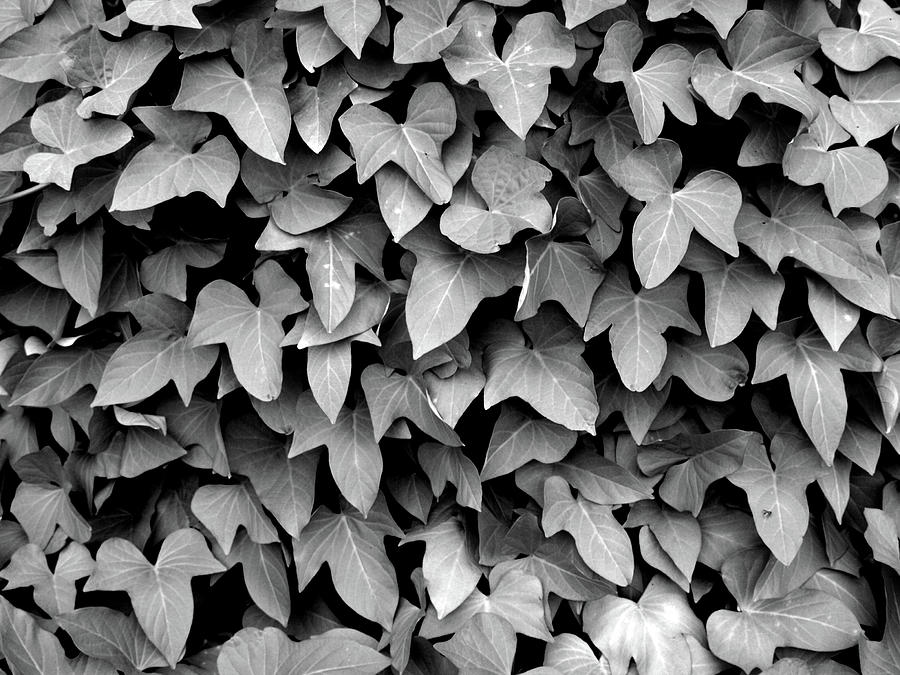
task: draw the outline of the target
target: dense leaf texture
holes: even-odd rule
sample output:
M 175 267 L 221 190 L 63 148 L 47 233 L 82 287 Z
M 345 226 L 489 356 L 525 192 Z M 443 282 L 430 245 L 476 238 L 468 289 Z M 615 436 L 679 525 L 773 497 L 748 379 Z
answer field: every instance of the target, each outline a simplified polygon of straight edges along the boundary
M 900 177 L 900 9 L 881 0 L 0 0 L 0 671 L 18 675 L 207 674 L 616 675 L 762 674 L 897 675 L 900 653 Z

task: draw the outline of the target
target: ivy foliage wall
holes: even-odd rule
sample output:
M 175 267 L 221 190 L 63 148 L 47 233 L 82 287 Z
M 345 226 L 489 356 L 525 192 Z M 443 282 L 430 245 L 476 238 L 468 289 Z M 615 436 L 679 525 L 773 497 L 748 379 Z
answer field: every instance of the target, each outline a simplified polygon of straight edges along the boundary
M 0 663 L 14 674 L 375 674 L 687 675 L 697 673 L 896 674 L 900 657 L 900 323 L 900 14 L 881 0 L 0 0 Z

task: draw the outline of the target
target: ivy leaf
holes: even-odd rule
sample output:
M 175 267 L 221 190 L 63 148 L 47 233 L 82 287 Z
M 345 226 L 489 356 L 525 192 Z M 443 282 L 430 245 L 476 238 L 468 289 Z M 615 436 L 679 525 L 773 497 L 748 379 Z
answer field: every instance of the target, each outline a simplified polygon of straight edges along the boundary
M 836 71 L 837 80 L 846 98 L 838 96 L 831 96 L 829 103 L 830 110 L 837 122 L 853 136 L 859 146 L 863 146 L 874 140 L 883 136 L 900 123 L 900 67 L 889 61 L 883 61 L 872 68 L 861 73 L 852 73 L 841 70 Z
M 161 389 L 170 381 L 174 382 L 184 404 L 189 405 L 194 387 L 212 370 L 218 355 L 218 350 L 211 346 L 191 347 L 185 335 L 185 322 L 177 327 L 148 325 L 135 336 L 122 343 L 107 361 L 92 406 L 99 406 L 137 402 L 150 396 Z M 176 301 L 165 302 L 166 296 L 158 296 L 160 304 L 160 311 L 188 310 L 186 306 Z
M 0 596 L 0 648 L 9 667 L 15 673 L 45 673 L 49 674 L 71 672 L 62 648 L 53 634 L 39 626 L 33 615 L 17 608 L 4 597 Z
M 483 353 L 486 379 L 484 394 L 485 409 L 513 396 L 519 396 L 547 419 L 575 431 L 586 431 L 593 434 L 599 410 L 594 389 L 593 374 L 581 357 L 583 347 L 577 330 L 562 313 L 554 309 L 546 308 L 542 314 L 523 321 L 524 335 L 514 324 L 502 323 Z M 530 347 L 526 343 L 525 334 L 530 342 Z
M 404 237 L 404 245 L 416 255 L 416 263 L 410 283 L 410 290 L 406 302 L 406 320 L 413 347 L 413 358 L 417 358 L 448 341 L 463 330 L 480 302 L 486 298 L 500 296 L 514 286 L 520 278 L 520 262 L 513 254 L 503 253 L 488 257 L 473 255 L 454 246 L 431 227 L 423 225 Z
M 440 0 L 434 3 L 420 3 L 413 0 L 393 0 L 389 5 L 402 14 L 403 18 L 394 27 L 394 42 L 393 59 L 397 64 L 432 62 L 440 58 L 440 53 L 452 43 L 461 27 L 457 21 L 448 27 L 448 19 L 458 5 L 459 0 Z
M 239 675 L 252 672 L 264 663 L 267 675 L 288 675 L 295 672 L 313 675 L 328 673 L 343 675 L 352 673 L 371 674 L 380 672 L 390 664 L 390 660 L 370 647 L 364 645 L 351 638 L 325 636 L 294 642 L 281 630 L 271 627 L 262 629 L 250 627 L 240 630 L 224 644 L 216 659 L 216 670 L 223 675 Z
M 148 668 L 165 666 L 167 661 L 145 634 L 134 615 L 126 615 L 106 607 L 83 607 L 62 616 L 56 619 L 80 650 L 92 657 L 107 661 L 126 673 L 130 667 L 143 671 Z
M 323 445 L 327 446 L 329 451 L 329 465 L 336 484 L 343 495 L 365 517 L 376 500 L 383 467 L 381 452 L 377 442 L 368 407 L 360 402 L 355 409 L 343 407 L 334 423 L 323 413 L 310 394 L 304 393 L 298 397 L 296 408 L 296 431 L 287 457 L 291 458 Z
M 900 28 L 895 10 L 883 0 L 861 0 L 857 9 L 860 20 L 859 30 L 840 27 L 830 27 L 820 32 L 818 38 L 821 42 L 823 53 L 837 65 L 846 70 L 859 72 L 867 70 L 884 58 L 889 57 L 900 58 Z
M 229 485 L 205 485 L 198 488 L 191 500 L 191 510 L 197 518 L 212 534 L 226 556 L 231 552 L 233 542 L 239 528 L 243 527 L 251 541 L 262 544 L 270 543 L 278 541 L 278 534 L 252 493 L 244 484 L 231 484 Z
M 285 336 L 281 323 L 286 316 L 304 310 L 306 305 L 295 282 L 274 261 L 266 261 L 254 271 L 254 282 L 260 294 L 260 306 L 253 305 L 242 290 L 227 281 L 215 280 L 198 293 L 197 304 L 188 334 L 188 342 L 193 346 L 223 343 L 228 347 L 237 378 L 250 394 L 261 400 L 271 400 L 277 397 L 281 389 L 282 376 L 280 343 Z
M 312 512 L 315 480 L 319 458 L 319 453 L 309 452 L 289 458 L 285 440 L 263 425 L 255 416 L 249 415 L 239 418 L 227 425 L 224 437 L 230 466 L 234 472 L 247 477 L 261 502 L 290 536 L 296 539 L 309 520 Z
M 414 529 L 401 540 L 401 545 L 412 542 L 421 541 L 425 543 L 425 549 L 422 568 L 426 588 L 439 620 L 460 606 L 474 590 L 482 575 L 482 571 L 470 549 L 463 524 L 458 517 L 451 516 L 431 521 L 424 527 Z
M 526 258 L 525 277 L 519 297 L 515 319 L 522 320 L 534 316 L 543 302 L 554 300 L 562 305 L 579 326 L 583 326 L 587 320 L 592 300 L 605 275 L 600 259 L 593 247 L 583 242 L 558 242 L 550 235 L 531 237 L 526 243 Z
M 700 515 L 708 487 L 717 480 L 730 475 L 739 469 L 748 450 L 757 454 L 762 449 L 762 438 L 758 433 L 731 429 L 725 429 L 704 434 L 677 437 L 673 440 L 645 447 L 638 456 L 638 465 L 645 474 L 652 476 L 665 472 L 665 477 L 658 489 L 659 497 L 676 510 L 689 512 L 696 516 Z
M 357 613 L 389 630 L 400 597 L 394 568 L 385 551 L 383 540 L 386 536 L 402 537 L 403 533 L 388 515 L 385 503 L 377 502 L 366 518 L 352 510 L 335 513 L 323 506 L 317 508 L 310 521 L 293 545 L 299 591 L 306 587 L 323 563 L 327 562 L 335 589 L 347 605 Z
M 859 307 L 840 296 L 830 285 L 819 279 L 811 277 L 807 279 L 808 301 L 810 311 L 818 326 L 833 350 L 839 350 L 841 345 L 858 323 L 860 312 Z
M 667 346 L 662 334 L 668 327 L 677 327 L 699 335 L 700 330 L 690 313 L 686 300 L 688 278 L 676 273 L 655 289 L 643 289 L 636 293 L 632 291 L 626 267 L 616 263 L 610 270 L 594 297 L 585 330 L 585 339 L 590 339 L 611 327 L 609 336 L 614 362 L 624 385 L 632 391 L 644 391 L 660 373 L 667 355 Z
M 719 0 L 651 0 L 647 9 L 647 18 L 651 21 L 656 22 L 674 18 L 693 10 L 708 20 L 715 28 L 721 37 L 725 39 L 736 21 L 744 14 L 747 8 L 747 0 L 739 0 L 735 2 L 723 2 Z
M 76 346 L 66 348 L 58 347 L 47 351 L 31 363 L 18 382 L 12 394 L 11 404 L 20 406 L 43 407 L 58 405 L 78 392 L 82 387 L 90 385 L 96 388 L 101 382 L 103 372 L 111 353 L 109 348 L 98 350 Z
M 845 427 L 847 408 L 847 399 L 841 369 L 863 372 L 874 372 L 881 369 L 883 363 L 864 342 L 858 332 L 849 336 L 839 352 L 834 351 L 817 328 L 810 328 L 797 335 L 793 324 L 781 324 L 778 330 L 769 332 L 761 338 L 757 346 L 756 367 L 752 380 L 754 384 L 771 380 L 781 375 L 786 375 L 797 412 L 804 429 L 825 461 L 830 465 Z
M 200 29 L 202 26 L 192 11 L 195 6 L 205 4 L 208 0 L 134 0 L 126 6 L 126 15 L 134 22 L 150 26 L 179 26 L 179 27 Z
M 453 134 L 456 124 L 456 108 L 449 91 L 441 83 L 427 83 L 417 88 L 409 100 L 406 121 L 399 125 L 386 113 L 367 103 L 356 104 L 339 117 L 340 126 L 353 148 L 356 159 L 358 182 L 362 183 L 374 175 L 376 171 L 389 162 L 398 165 L 434 203 L 443 204 L 450 200 L 453 184 L 446 172 L 441 156 L 440 146 Z
M 477 159 L 471 174 L 472 187 L 484 201 L 480 203 L 476 198 L 468 203 L 452 203 L 440 217 L 440 231 L 462 248 L 481 254 L 493 253 L 499 250 L 501 245 L 509 243 L 515 234 L 524 229 L 535 229 L 543 233 L 550 231 L 552 214 L 550 205 L 540 192 L 552 176 L 552 172 L 542 165 L 524 156 L 516 154 L 500 146 L 492 146 Z
M 164 293 L 182 301 L 186 301 L 187 283 L 187 267 L 192 267 L 205 269 L 213 266 L 222 260 L 225 249 L 225 242 L 203 242 L 179 241 L 173 245 L 165 248 L 143 259 L 140 266 L 141 284 L 152 292 Z
M 726 585 L 737 601 L 739 611 L 718 610 L 709 617 L 707 624 L 710 648 L 719 657 L 744 669 L 748 672 L 757 667 L 764 669 L 771 665 L 775 648 L 780 646 L 819 651 L 842 649 L 855 645 L 860 639 L 862 632 L 852 612 L 836 598 L 822 591 L 802 588 L 791 591 L 782 597 L 754 599 L 753 589 L 765 563 L 765 556 L 741 554 L 730 557 L 723 567 L 722 575 Z
M 334 118 L 340 106 L 348 94 L 352 93 L 358 86 L 347 74 L 343 67 L 335 63 L 325 64 L 320 73 L 318 82 L 315 87 L 300 82 L 291 93 L 290 100 L 294 124 L 305 143 L 317 154 L 324 149 L 330 136 Z
M 479 613 L 449 640 L 436 646 L 438 651 L 448 657 L 461 672 L 482 673 L 486 675 L 505 675 L 511 672 L 516 645 L 516 637 L 513 627 L 504 619 L 493 614 Z
M 275 163 L 252 152 L 245 153 L 241 165 L 242 180 L 257 201 L 266 204 L 271 217 L 269 231 L 273 223 L 279 230 L 288 234 L 295 247 L 298 242 L 292 237 L 318 229 L 333 221 L 344 213 L 350 205 L 351 199 L 340 193 L 323 188 L 352 165 L 352 160 L 334 145 L 317 156 L 298 146 L 287 147 L 283 164 Z M 265 231 L 260 240 L 265 239 Z
M 104 39 L 95 26 L 68 45 L 64 65 L 67 81 L 70 86 L 86 91 L 96 87 L 101 90 L 88 96 L 78 105 L 77 113 L 86 119 L 94 113 L 116 116 L 124 114 L 137 91 L 148 81 L 159 64 L 171 50 L 172 44 L 170 37 L 158 32 L 143 32 L 119 43 Z
M 643 35 L 639 25 L 630 21 L 618 21 L 607 31 L 594 76 L 602 82 L 622 82 L 640 134 L 645 144 L 653 143 L 659 136 L 665 120 L 664 105 L 679 121 L 692 125 L 697 123 L 696 113 L 688 86 L 692 60 L 689 52 L 681 45 L 667 44 L 657 49 L 640 69 L 634 71 L 634 62 L 643 45 Z
M 803 82 L 794 74 L 794 70 L 818 49 L 818 42 L 794 32 L 782 24 L 769 11 L 751 10 L 745 14 L 729 33 L 724 48 L 730 66 L 725 66 L 712 48 L 704 50 L 695 57 L 691 71 L 691 83 L 713 112 L 727 119 L 731 119 L 745 95 L 753 93 L 765 102 L 782 104 L 799 112 L 808 119 L 814 119 L 818 108 Z
M 460 505 L 480 511 L 482 504 L 482 488 L 476 467 L 460 448 L 430 443 L 421 445 L 418 452 L 419 463 L 428 478 L 434 495 L 440 497 L 449 481 L 456 487 L 456 500 Z
M 62 62 L 66 53 L 66 46 L 69 40 L 91 25 L 98 25 L 105 20 L 103 6 L 79 0 L 68 0 L 50 5 L 42 19 L 34 25 L 34 16 L 38 7 L 28 9 L 27 5 L 16 2 L 19 17 L 23 10 L 31 14 L 30 25 L 3 40 L 0 46 L 0 76 L 23 82 L 36 83 L 51 79 L 64 83 L 66 79 Z M 5 7 L 14 4 L 8 2 Z
M 722 253 L 706 243 L 694 238 L 680 266 L 702 275 L 705 292 L 704 310 L 706 331 L 711 348 L 729 343 L 742 333 L 753 311 L 760 317 L 765 325 L 774 330 L 777 324 L 778 309 L 785 286 L 784 278 L 776 272 L 768 270 L 762 262 L 750 255 L 742 255 L 729 263 Z
M 738 256 L 738 244 L 734 231 L 734 224 L 741 206 L 741 192 L 736 182 L 728 175 L 718 171 L 705 171 L 692 178 L 681 190 L 674 191 L 674 183 L 682 168 L 682 155 L 679 146 L 672 141 L 661 139 L 652 145 L 639 147 L 610 169 L 610 176 L 634 197 L 647 203 L 634 222 L 632 244 L 635 266 L 645 287 L 654 288 L 671 275 L 683 258 L 688 248 L 691 233 L 695 230 L 716 246 L 733 256 Z
M 563 529 L 572 535 L 580 555 L 592 570 L 619 586 L 630 585 L 634 567 L 634 561 L 631 542 L 622 526 L 612 514 L 611 507 L 595 504 L 579 495 L 573 499 L 569 486 L 563 478 L 552 476 L 544 482 L 544 509 L 542 517 L 542 525 L 547 536 L 552 536 Z
M 536 460 L 545 463 L 552 463 L 562 460 L 575 444 L 577 437 L 576 432 L 542 418 L 528 415 L 519 407 L 505 401 L 501 406 L 500 415 L 494 425 L 481 472 L 481 480 L 486 481 L 512 472 L 532 460 Z
M 154 141 L 133 156 L 118 180 L 110 209 L 117 211 L 134 211 L 146 208 L 199 191 L 207 195 L 223 208 L 229 192 L 237 179 L 240 168 L 238 156 L 225 136 L 220 135 L 208 140 L 212 127 L 208 116 L 196 113 L 175 111 L 166 106 L 135 107 L 132 111 L 145 124 L 155 137 Z
M 61 551 L 55 565 L 54 571 L 50 571 L 44 552 L 36 544 L 27 544 L 14 552 L 8 566 L 0 574 L 8 582 L 5 589 L 13 589 L 34 586 L 34 602 L 50 616 L 55 617 L 73 611 L 76 599 L 76 581 L 91 574 L 94 567 L 94 561 L 86 548 L 77 542 L 72 542 Z
M 799 550 L 808 526 L 809 510 L 805 494 L 807 486 L 817 478 L 822 466 L 817 456 L 803 439 L 792 435 L 776 434 L 772 440 L 770 451 L 774 468 L 761 445 L 753 444 L 746 448 L 740 469 L 728 475 L 728 480 L 746 492 L 757 531 L 774 556 L 784 565 L 790 565 Z
M 550 72 L 553 67 L 568 68 L 574 64 L 576 55 L 574 41 L 570 33 L 562 28 L 552 14 L 545 12 L 528 14 L 519 21 L 504 45 L 501 57 L 495 50 L 492 37 L 497 15 L 486 12 L 464 21 L 461 30 L 452 44 L 442 52 L 443 61 L 453 79 L 464 86 L 474 79 L 488 96 L 497 114 L 518 137 L 524 139 L 528 131 L 539 117 L 547 99 L 550 80 Z
M 389 233 L 375 213 L 363 212 L 343 219 L 328 226 L 306 234 L 296 240 L 297 244 L 307 251 L 306 266 L 313 297 L 313 304 L 320 320 L 326 331 L 334 333 L 350 314 L 357 298 L 364 294 L 358 288 L 356 266 L 360 265 L 374 276 L 383 279 L 382 257 Z
M 711 347 L 706 337 L 686 335 L 678 339 L 668 342 L 666 360 L 654 384 L 659 390 L 672 377 L 678 377 L 696 394 L 708 400 L 723 402 L 733 398 L 738 387 L 743 386 L 747 380 L 749 365 L 742 351 L 735 344 L 728 344 L 718 347 Z
M 686 592 L 690 590 L 691 581 L 701 548 L 701 529 L 696 519 L 691 515 L 660 506 L 649 500 L 639 502 L 631 507 L 625 527 L 642 526 L 639 535 L 639 541 L 643 558 L 680 586 Z
M 565 13 L 566 21 L 565 25 L 567 29 L 571 30 L 582 24 L 587 22 L 606 11 L 610 10 L 625 4 L 625 0 L 563 0 L 563 8 Z
M 282 163 L 291 125 L 290 108 L 282 86 L 282 81 L 287 65 L 283 52 L 281 30 L 265 30 L 260 22 L 250 20 L 238 26 L 235 31 L 231 51 L 243 74 L 239 77 L 224 57 L 189 62 L 185 66 L 180 89 L 172 106 L 173 110 L 188 110 L 219 113 L 225 117 L 239 137 L 252 150 L 261 156 L 274 162 Z
M 170 666 L 174 667 L 183 650 L 193 618 L 193 595 L 190 589 L 190 579 L 195 576 L 212 574 L 225 571 L 224 567 L 212 557 L 201 534 L 193 529 L 186 528 L 174 531 L 164 540 L 155 564 L 151 564 L 133 544 L 123 539 L 113 538 L 105 540 L 97 552 L 97 567 L 85 585 L 85 591 L 100 590 L 126 591 L 131 599 L 138 620 L 149 638 L 165 657 Z
M 515 569 L 501 572 L 494 570 L 489 575 L 490 594 L 486 595 L 476 588 L 456 610 L 439 620 L 433 606 L 429 606 L 420 630 L 420 635 L 429 639 L 455 633 L 462 629 L 472 618 L 481 613 L 492 614 L 504 619 L 519 633 L 540 640 L 547 641 L 551 638 L 542 609 L 544 592 L 539 579 L 533 575 Z
M 830 149 L 833 144 L 846 141 L 849 137 L 846 131 L 837 124 L 826 104 L 824 96 L 820 96 L 820 109 L 819 116 L 807 131 L 796 136 L 788 145 L 782 161 L 785 176 L 797 184 L 806 186 L 822 183 L 832 212 L 835 217 L 847 207 L 865 205 L 880 194 L 888 182 L 887 168 L 880 154 L 871 148 L 859 147 L 845 147 Z
M 793 257 L 821 274 L 848 279 L 865 279 L 868 275 L 867 262 L 859 243 L 845 223 L 829 214 L 822 206 L 821 192 L 797 187 L 787 182 L 773 182 L 758 187 L 758 195 L 771 215 L 766 215 L 755 206 L 746 202 L 742 206 L 736 222 L 735 231 L 739 241 L 747 245 L 776 273 L 781 260 L 786 256 Z
M 31 154 L 24 162 L 24 169 L 34 182 L 52 182 L 66 190 L 70 189 L 74 170 L 93 159 L 114 152 L 128 143 L 134 134 L 126 124 L 115 120 L 84 120 L 76 113 L 81 97 L 73 91 L 59 99 L 39 106 L 31 118 L 31 130 L 35 138 L 47 147 L 48 151 Z
M 685 595 L 671 582 L 661 575 L 656 575 L 647 586 L 638 602 L 610 595 L 587 603 L 584 610 L 584 629 L 592 641 L 609 660 L 612 675 L 623 675 L 626 671 L 633 658 L 640 672 L 665 672 L 674 675 L 687 675 L 692 672 L 692 651 L 688 639 L 692 638 L 702 645 L 705 641 L 705 631 L 688 604 Z
M 278 5 L 279 9 L 294 11 L 307 11 L 319 8 L 323 8 L 325 21 L 334 33 L 353 53 L 357 58 L 361 58 L 364 43 L 378 23 L 381 16 L 382 10 L 378 0 L 279 0 Z
M 393 423 L 402 416 L 413 422 L 424 432 L 436 440 L 446 445 L 457 446 L 461 445 L 461 441 L 453 429 L 448 426 L 435 412 L 427 393 L 427 388 L 421 376 L 401 374 L 382 364 L 370 364 L 361 374 L 360 379 L 371 414 L 376 441 L 381 439 Z

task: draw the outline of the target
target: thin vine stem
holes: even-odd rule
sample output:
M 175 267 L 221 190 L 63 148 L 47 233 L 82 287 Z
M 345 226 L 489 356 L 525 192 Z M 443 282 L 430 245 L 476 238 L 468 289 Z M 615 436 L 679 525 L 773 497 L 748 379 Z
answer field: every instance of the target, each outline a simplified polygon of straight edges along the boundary
M 40 183 L 27 188 L 2 197 L 0 197 L 0 204 L 2 204 L 16 200 L 41 191 L 50 185 L 50 183 Z

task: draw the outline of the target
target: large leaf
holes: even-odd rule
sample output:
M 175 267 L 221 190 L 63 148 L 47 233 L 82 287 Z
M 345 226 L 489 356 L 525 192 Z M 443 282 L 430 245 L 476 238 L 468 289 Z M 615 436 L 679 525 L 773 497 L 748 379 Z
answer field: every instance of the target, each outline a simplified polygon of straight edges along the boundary
M 126 7 L 128 18 L 135 22 L 153 26 L 178 26 L 188 28 L 198 28 L 202 27 L 193 12 L 193 6 L 205 4 L 205 0 L 135 0 Z
M 74 346 L 70 348 L 58 348 L 49 350 L 31 362 L 13 391 L 11 401 L 14 405 L 31 406 L 50 406 L 59 404 L 75 394 L 87 384 L 97 388 L 101 383 L 102 375 L 111 353 L 109 349 L 96 350 Z
M 455 40 L 441 55 L 452 78 L 463 86 L 474 79 L 488 96 L 496 112 L 512 131 L 523 139 L 539 116 L 547 99 L 552 67 L 569 68 L 575 61 L 575 47 L 573 37 L 560 26 L 553 15 L 547 12 L 528 14 L 518 23 L 504 45 L 501 56 L 497 54 L 492 39 L 496 18 L 493 12 L 480 13 L 465 21 Z
M 736 222 L 735 231 L 739 241 L 750 247 L 775 273 L 783 257 L 791 256 L 820 273 L 840 278 L 855 279 L 866 278 L 869 274 L 864 254 L 859 242 L 844 222 L 830 215 L 822 206 L 822 194 L 817 190 L 799 188 L 787 182 L 773 182 L 759 187 L 759 195 L 769 214 L 765 214 L 752 204 L 744 202 Z
M 191 501 L 191 510 L 197 518 L 213 535 L 216 541 L 227 556 L 230 552 L 238 529 L 243 527 L 251 541 L 262 544 L 278 542 L 278 534 L 252 492 L 245 483 L 234 485 L 207 485 L 200 488 L 195 492 Z
M 346 96 L 356 89 L 358 85 L 349 77 L 342 66 L 334 64 L 327 64 L 320 73 L 317 85 L 313 87 L 301 82 L 293 91 L 290 100 L 294 123 L 302 139 L 314 152 L 319 153 L 324 149 L 329 139 L 335 115 Z
M 174 666 L 183 651 L 193 617 L 193 597 L 190 587 L 191 577 L 221 572 L 226 569 L 212 557 L 201 534 L 194 529 L 178 529 L 165 538 L 155 564 L 151 564 L 135 546 L 124 539 L 112 538 L 104 541 L 97 553 L 97 567 L 85 585 L 85 590 L 107 590 L 126 591 L 131 599 L 137 619 L 149 638 L 165 657 L 170 666 Z
M 840 70 L 835 72 L 844 96 L 832 96 L 829 101 L 831 112 L 839 124 L 862 146 L 886 134 L 900 122 L 900 67 L 887 60 L 862 73 L 850 73 Z
M 661 575 L 657 575 L 648 584 L 638 602 L 612 595 L 587 603 L 584 612 L 584 628 L 591 640 L 609 660 L 611 675 L 624 675 L 632 658 L 640 672 L 664 672 L 676 675 L 687 675 L 692 672 L 693 653 L 689 639 L 702 644 L 706 641 L 703 626 L 691 610 L 684 593 Z
M 54 617 L 73 611 L 76 599 L 76 581 L 90 575 L 94 567 L 94 562 L 86 547 L 76 542 L 71 542 L 59 555 L 52 573 L 49 567 L 45 555 L 36 544 L 28 544 L 15 551 L 8 565 L 0 574 L 7 582 L 6 589 L 34 586 L 34 599 L 36 604 L 49 615 Z
M 241 675 L 257 671 L 262 663 L 267 675 L 288 675 L 295 673 L 314 675 L 328 673 L 333 675 L 372 674 L 382 671 L 391 662 L 375 650 L 348 637 L 324 636 L 297 642 L 292 641 L 283 631 L 273 628 L 252 628 L 243 628 L 224 644 L 216 659 L 216 670 L 223 675 Z
M 861 0 L 858 7 L 860 22 L 858 30 L 842 27 L 829 27 L 822 31 L 819 36 L 824 54 L 841 68 L 852 71 L 865 71 L 884 58 L 900 56 L 900 28 L 895 10 L 883 0 Z
M 242 24 L 236 29 L 231 49 L 235 60 L 242 70 L 242 76 L 238 75 L 224 57 L 189 62 L 185 67 L 179 92 L 172 106 L 174 110 L 189 110 L 218 113 L 224 116 L 248 147 L 261 156 L 276 162 L 283 162 L 284 152 L 291 126 L 291 113 L 281 82 L 287 66 L 283 52 L 281 30 L 265 30 L 261 23 L 252 20 Z
M 455 105 L 446 87 L 439 83 L 428 83 L 417 88 L 409 100 L 405 123 L 397 124 L 391 116 L 368 103 L 354 105 L 339 118 L 341 128 L 353 147 L 356 158 L 358 182 L 362 183 L 390 161 L 400 167 L 433 202 L 441 204 L 449 201 L 453 185 L 441 160 L 441 146 L 453 133 L 456 124 Z
M 739 611 L 719 610 L 713 613 L 707 621 L 710 649 L 719 657 L 748 671 L 757 667 L 765 669 L 772 664 L 774 649 L 780 646 L 819 651 L 842 649 L 856 644 L 862 633 L 857 621 L 850 610 L 837 599 L 820 590 L 798 589 L 776 598 L 754 599 L 752 592 L 765 562 L 765 557 L 757 554 L 740 554 L 730 558 L 723 567 L 722 574 L 726 585 L 737 601 Z
M 157 32 L 143 32 L 124 41 L 112 42 L 103 38 L 98 29 L 94 28 L 68 45 L 64 62 L 68 85 L 87 90 L 95 87 L 101 90 L 85 98 L 78 106 L 77 113 L 86 119 L 95 113 L 117 116 L 125 113 L 133 96 L 149 80 L 155 69 L 170 51 L 172 44 L 168 36 Z
M 210 283 L 200 292 L 188 335 L 189 344 L 195 346 L 222 343 L 227 344 L 237 378 L 252 395 L 262 400 L 271 400 L 278 396 L 282 384 L 281 342 L 284 337 L 282 321 L 287 316 L 307 307 L 296 284 L 277 263 L 268 261 L 254 271 L 254 281 L 260 294 L 260 306 L 253 305 L 242 290 L 227 281 L 219 280 Z
M 133 108 L 133 111 L 155 137 L 153 142 L 139 151 L 130 161 L 116 183 L 111 209 L 119 211 L 133 211 L 150 207 L 176 197 L 182 197 L 198 191 L 207 195 L 219 205 L 224 206 L 229 192 L 236 181 L 239 171 L 238 157 L 229 141 L 220 135 L 208 140 L 212 127 L 208 116 L 196 113 L 175 111 L 165 106 Z
M 79 649 L 90 656 L 107 661 L 126 672 L 131 667 L 143 670 L 148 668 L 166 666 L 166 661 L 164 657 L 146 635 L 134 615 L 126 615 L 105 607 L 83 607 L 56 619 Z
M 412 0 L 393 0 L 390 5 L 404 16 L 394 28 L 394 48 L 393 55 L 395 63 L 415 63 L 435 61 L 440 58 L 440 53 L 452 43 L 460 29 L 460 25 L 456 22 L 448 26 L 448 20 L 460 0 L 442 0 L 432 3 L 423 3 Z
M 347 605 L 362 616 L 389 629 L 399 600 L 399 593 L 395 571 L 385 551 L 383 540 L 386 536 L 402 537 L 402 533 L 387 513 L 385 504 L 377 502 L 366 518 L 354 510 L 335 513 L 325 507 L 318 508 L 293 545 L 299 590 L 304 589 L 323 563 L 327 562 L 335 588 Z
M 47 147 L 48 152 L 39 152 L 32 154 L 25 160 L 24 169 L 34 182 L 52 182 L 67 190 L 71 187 L 74 169 L 93 159 L 116 151 L 131 140 L 133 133 L 127 125 L 116 120 L 84 120 L 76 113 L 81 97 L 75 92 L 71 92 L 58 100 L 40 105 L 31 118 L 31 130 L 35 138 Z
M 493 614 L 480 613 L 468 622 L 454 637 L 438 646 L 437 650 L 449 658 L 462 672 L 483 673 L 487 675 L 505 675 L 511 672 L 515 651 L 516 639 L 513 627 L 502 618 Z
M 724 65 L 713 49 L 704 50 L 695 57 L 691 72 L 691 84 L 716 114 L 729 120 L 734 115 L 744 96 L 751 93 L 756 94 L 763 101 L 784 105 L 798 111 L 809 119 L 814 118 L 817 111 L 814 101 L 802 81 L 795 74 L 793 70 L 818 49 L 818 43 L 791 30 L 782 24 L 770 12 L 759 10 L 748 11 L 729 33 L 724 48 L 730 66 Z
M 0 596 L 0 649 L 13 673 L 51 675 L 62 674 L 70 671 L 62 647 L 53 634 L 39 626 L 33 615 L 14 606 L 4 597 Z
M 640 146 L 609 170 L 611 177 L 634 197 L 647 203 L 634 222 L 632 237 L 634 264 L 646 288 L 656 287 L 672 274 L 686 253 L 692 232 L 696 231 L 713 244 L 733 256 L 738 255 L 738 244 L 734 231 L 734 223 L 741 205 L 741 194 L 737 183 L 728 175 L 718 171 L 705 171 L 697 175 L 676 192 L 674 183 L 682 168 L 682 154 L 678 144 L 662 139 L 649 146 Z
M 679 45 L 668 44 L 658 48 L 640 69 L 634 70 L 634 62 L 643 45 L 643 35 L 639 25 L 630 21 L 618 21 L 607 31 L 594 76 L 602 82 L 622 82 L 639 131 L 644 143 L 653 143 L 659 136 L 665 120 L 664 106 L 677 118 L 687 124 L 695 124 L 697 120 L 694 106 L 688 86 L 692 60 L 689 52 Z
M 614 362 L 624 385 L 632 391 L 644 391 L 660 373 L 666 358 L 667 346 L 662 334 L 668 327 L 677 327 L 699 335 L 700 330 L 690 313 L 686 300 L 687 278 L 682 275 L 674 275 L 655 289 L 642 289 L 636 294 L 632 289 L 626 268 L 618 263 L 609 272 L 594 297 L 585 330 L 585 338 L 590 339 L 608 329 Z
M 581 357 L 583 349 L 577 330 L 560 311 L 547 308 L 542 313 L 523 322 L 524 333 L 516 326 L 508 323 L 499 325 L 497 333 L 484 352 L 485 379 L 484 402 L 485 409 L 513 396 L 521 398 L 549 420 L 573 430 L 594 433 L 595 423 L 599 410 L 594 389 L 593 374 Z M 529 338 L 530 346 L 526 344 L 525 334 Z

